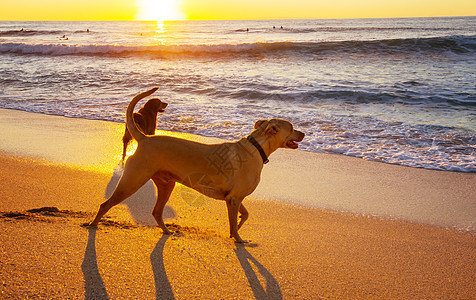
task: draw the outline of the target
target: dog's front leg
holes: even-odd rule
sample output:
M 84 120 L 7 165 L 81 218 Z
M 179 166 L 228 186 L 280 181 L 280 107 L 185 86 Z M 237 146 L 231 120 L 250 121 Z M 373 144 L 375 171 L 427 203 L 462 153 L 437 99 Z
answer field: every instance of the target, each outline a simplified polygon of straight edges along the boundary
M 228 210 L 229 223 L 230 227 L 230 237 L 236 239 L 234 240 L 238 243 L 248 243 L 239 236 L 238 231 L 238 223 L 237 225 L 238 211 L 240 210 L 240 206 L 243 199 L 241 198 L 237 198 L 231 197 L 226 199 L 227 206 Z

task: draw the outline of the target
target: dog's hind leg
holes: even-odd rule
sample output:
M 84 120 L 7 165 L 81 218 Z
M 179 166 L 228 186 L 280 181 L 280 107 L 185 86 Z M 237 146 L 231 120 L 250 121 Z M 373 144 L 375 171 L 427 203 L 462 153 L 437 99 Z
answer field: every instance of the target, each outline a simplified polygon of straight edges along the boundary
M 159 227 L 163 230 L 164 234 L 172 234 L 166 226 L 163 220 L 163 212 L 166 204 L 173 190 L 175 185 L 175 181 L 171 180 L 165 181 L 159 177 L 153 177 L 152 179 L 156 185 L 157 191 L 157 201 L 153 210 L 152 214 L 156 221 Z
M 120 203 L 129 197 L 137 191 L 141 187 L 151 178 L 152 174 L 148 174 L 139 172 L 132 170 L 137 170 L 139 166 L 133 162 L 134 158 L 132 155 L 128 160 L 125 168 L 120 180 L 115 189 L 113 193 L 105 202 L 101 204 L 99 209 L 95 218 L 88 226 L 97 226 L 97 225 L 101 219 L 111 208 Z

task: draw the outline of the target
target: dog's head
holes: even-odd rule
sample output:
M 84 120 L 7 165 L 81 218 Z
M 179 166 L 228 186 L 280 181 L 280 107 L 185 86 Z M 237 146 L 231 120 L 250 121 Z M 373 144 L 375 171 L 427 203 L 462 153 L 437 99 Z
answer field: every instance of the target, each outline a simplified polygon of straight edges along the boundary
M 269 120 L 260 120 L 255 123 L 254 128 L 260 130 L 260 132 L 268 138 L 272 138 L 277 142 L 276 148 L 283 148 L 298 149 L 298 143 L 302 141 L 305 135 L 304 133 L 294 129 L 292 124 L 288 121 L 280 119 L 271 119 Z
M 157 112 L 164 112 L 168 104 L 164 102 L 157 98 L 152 98 L 148 100 L 144 107 L 146 107 L 146 106 L 153 110 Z

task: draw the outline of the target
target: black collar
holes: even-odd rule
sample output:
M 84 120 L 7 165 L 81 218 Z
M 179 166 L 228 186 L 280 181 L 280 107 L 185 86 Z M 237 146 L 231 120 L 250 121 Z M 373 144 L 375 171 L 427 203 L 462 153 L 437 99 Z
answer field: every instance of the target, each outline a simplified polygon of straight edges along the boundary
M 250 135 L 248 137 L 247 135 L 247 140 L 251 142 L 253 144 L 260 154 L 262 158 L 264 164 L 268 163 L 269 162 L 268 158 L 263 149 L 257 141 Z

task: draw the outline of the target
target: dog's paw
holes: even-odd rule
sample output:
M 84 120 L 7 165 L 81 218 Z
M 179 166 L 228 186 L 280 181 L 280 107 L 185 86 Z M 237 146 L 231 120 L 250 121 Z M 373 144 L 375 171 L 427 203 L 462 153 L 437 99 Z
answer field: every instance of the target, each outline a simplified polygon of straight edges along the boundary
M 234 237 L 230 236 L 230 238 L 234 238 L 235 242 L 235 243 L 242 244 L 247 244 L 252 242 L 248 240 L 244 240 L 239 236 L 238 235 Z
M 235 240 L 235 244 L 246 245 L 252 244 L 250 243 L 253 241 L 249 240 L 244 240 L 240 239 L 242 240 Z
M 185 236 L 184 233 L 183 233 L 179 231 L 174 231 L 176 232 L 172 232 L 171 235 L 175 238 L 179 237 L 183 237 Z
M 91 223 L 87 222 L 82 224 L 79 226 L 86 228 L 97 228 L 97 225 L 92 225 Z

